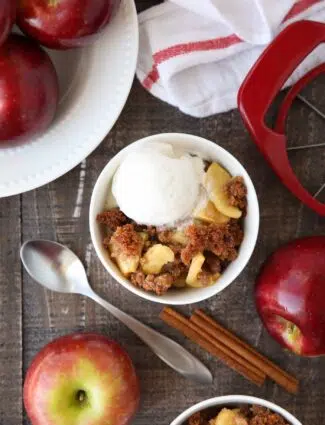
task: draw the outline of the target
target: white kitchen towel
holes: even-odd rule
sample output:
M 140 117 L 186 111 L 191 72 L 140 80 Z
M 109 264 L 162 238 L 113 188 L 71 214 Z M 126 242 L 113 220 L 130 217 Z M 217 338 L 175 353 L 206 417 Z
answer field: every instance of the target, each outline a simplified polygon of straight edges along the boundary
M 265 47 L 279 31 L 295 20 L 308 19 L 325 22 L 325 0 L 170 0 L 149 9 L 139 14 L 140 42 L 137 75 L 142 85 L 155 96 L 177 107 L 185 113 L 197 117 L 202 117 L 230 110 L 236 107 L 238 90 L 244 78 Z M 321 45 L 301 65 L 288 82 L 292 83 L 314 66 L 325 61 L 325 46 Z

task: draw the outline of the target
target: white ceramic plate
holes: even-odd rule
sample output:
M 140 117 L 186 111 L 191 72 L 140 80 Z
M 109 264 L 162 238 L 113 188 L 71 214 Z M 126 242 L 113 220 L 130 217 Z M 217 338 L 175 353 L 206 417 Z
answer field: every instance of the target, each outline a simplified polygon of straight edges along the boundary
M 138 28 L 136 10 L 133 0 L 122 0 L 118 12 L 99 39 L 93 45 L 86 48 L 67 51 L 53 51 L 49 52 L 54 62 L 59 75 L 61 96 L 58 111 L 53 124 L 47 132 L 28 144 L 11 148 L 5 147 L 0 147 L 0 198 L 21 193 L 43 185 L 57 178 L 72 169 L 94 150 L 106 136 L 116 121 L 125 103 L 131 87 L 135 71 L 138 49 Z

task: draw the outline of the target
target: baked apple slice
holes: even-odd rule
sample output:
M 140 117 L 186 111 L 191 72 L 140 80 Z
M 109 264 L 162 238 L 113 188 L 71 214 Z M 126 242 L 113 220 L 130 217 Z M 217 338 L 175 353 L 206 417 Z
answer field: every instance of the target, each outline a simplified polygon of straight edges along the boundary
M 156 244 L 151 247 L 148 250 L 143 256 L 140 261 L 141 267 L 144 273 L 149 274 L 159 274 L 161 271 L 163 266 L 168 263 L 174 261 L 175 257 L 174 253 L 168 246 L 160 244 Z
M 186 278 L 186 284 L 192 287 L 202 287 L 202 284 L 199 282 L 198 278 L 198 274 L 202 271 L 202 267 L 204 263 L 205 259 L 204 255 L 201 253 L 197 253 L 193 258 L 190 265 L 187 277 Z
M 218 211 L 228 217 L 237 219 L 241 217 L 242 213 L 240 209 L 236 207 L 230 205 L 225 189 L 225 185 L 232 179 L 232 176 L 222 167 L 217 163 L 212 163 L 208 169 L 205 176 L 204 185 L 207 191 L 209 197 Z
M 210 421 L 210 425 L 248 425 L 248 423 L 245 417 L 240 413 L 239 409 L 229 409 L 225 408 L 220 411 L 218 415 L 214 420 Z
M 220 276 L 219 273 L 209 275 L 207 279 L 199 279 L 199 275 L 202 271 L 202 267 L 205 261 L 205 256 L 201 253 L 197 253 L 193 258 L 190 265 L 188 273 L 186 279 L 186 284 L 192 287 L 199 288 L 208 286 L 213 285 Z
M 219 211 L 216 208 L 213 202 L 209 200 L 204 208 L 199 208 L 198 210 L 194 211 L 194 218 L 208 223 L 224 224 L 228 222 L 229 222 L 230 218 Z
M 136 272 L 137 269 L 140 261 L 140 255 L 133 255 L 135 256 L 128 255 L 124 254 L 126 253 L 121 252 L 117 245 L 113 243 L 115 242 L 110 242 L 109 244 L 109 248 L 111 256 L 116 262 L 122 274 L 127 277 L 132 273 Z
M 188 238 L 187 237 L 183 231 L 175 230 L 177 231 L 174 231 L 171 237 L 171 242 L 185 246 L 186 246 L 188 242 Z

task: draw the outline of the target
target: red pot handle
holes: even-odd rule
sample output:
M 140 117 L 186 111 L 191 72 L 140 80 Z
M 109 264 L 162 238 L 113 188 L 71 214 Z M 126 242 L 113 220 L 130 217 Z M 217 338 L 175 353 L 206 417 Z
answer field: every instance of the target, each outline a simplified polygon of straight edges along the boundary
M 265 50 L 244 80 L 238 94 L 238 105 L 242 118 L 254 141 L 287 188 L 304 203 L 321 215 L 325 215 L 325 205 L 315 199 L 304 189 L 291 168 L 286 149 L 287 140 L 284 132 L 277 132 L 267 127 L 265 121 L 265 115 L 274 99 L 292 73 L 309 53 L 320 44 L 325 41 L 325 27 L 323 23 L 302 20 L 292 24 L 282 31 Z M 303 85 L 300 81 L 307 83 L 311 78 L 302 78 L 289 92 L 297 92 L 297 87 Z M 280 121 L 285 120 L 282 113 Z M 284 108 L 287 113 L 289 108 Z M 280 124 L 276 130 L 280 130 Z M 311 73 L 307 75 L 311 77 Z

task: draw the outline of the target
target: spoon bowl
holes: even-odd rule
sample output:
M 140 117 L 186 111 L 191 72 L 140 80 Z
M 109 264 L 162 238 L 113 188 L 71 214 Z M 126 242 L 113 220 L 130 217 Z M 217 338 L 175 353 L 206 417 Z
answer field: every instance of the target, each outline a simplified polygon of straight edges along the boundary
M 76 293 L 86 295 L 90 288 L 84 267 L 78 257 L 67 247 L 62 248 L 61 244 L 52 241 L 42 240 L 37 240 L 33 241 L 28 241 L 23 244 L 21 248 L 21 259 L 24 266 L 28 273 L 36 282 L 52 291 L 66 293 Z

